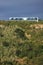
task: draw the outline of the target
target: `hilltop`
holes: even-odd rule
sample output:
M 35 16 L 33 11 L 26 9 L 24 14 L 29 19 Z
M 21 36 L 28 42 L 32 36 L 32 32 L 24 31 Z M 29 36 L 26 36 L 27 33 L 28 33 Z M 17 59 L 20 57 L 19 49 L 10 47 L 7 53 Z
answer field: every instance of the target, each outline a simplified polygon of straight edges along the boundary
M 31 22 L 27 21 L 17 21 L 11 20 L 13 21 L 0 21 L 0 65 L 43 65 L 43 21 L 35 22 L 31 21 L 33 22 L 29 21 Z

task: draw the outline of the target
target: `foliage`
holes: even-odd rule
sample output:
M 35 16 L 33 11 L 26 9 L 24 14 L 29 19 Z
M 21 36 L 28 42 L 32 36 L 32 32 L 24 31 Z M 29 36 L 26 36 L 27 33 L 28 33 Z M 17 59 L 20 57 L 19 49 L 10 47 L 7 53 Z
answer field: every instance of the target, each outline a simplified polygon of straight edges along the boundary
M 26 21 L 22 21 L 24 20 L 20 21 L 13 20 L 11 21 L 0 21 L 0 65 L 43 65 L 43 26 L 42 27 L 41 29 L 40 27 L 36 29 L 36 27 L 32 25 L 36 25 L 40 24 L 38 25 L 42 24 L 43 25 L 43 21 L 36 22 Z M 32 26 L 34 27 L 31 27 Z

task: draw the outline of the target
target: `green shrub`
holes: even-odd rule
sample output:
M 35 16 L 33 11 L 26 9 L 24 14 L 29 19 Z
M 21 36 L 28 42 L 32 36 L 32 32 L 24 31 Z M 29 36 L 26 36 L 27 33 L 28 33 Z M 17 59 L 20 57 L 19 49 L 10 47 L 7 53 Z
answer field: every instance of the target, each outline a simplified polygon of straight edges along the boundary
M 19 57 L 21 55 L 21 51 L 17 49 L 16 51 L 16 55 Z
M 9 42 L 5 41 L 2 43 L 4 47 L 9 47 Z
M 22 29 L 18 28 L 14 31 L 18 34 L 16 35 L 23 39 L 26 39 L 25 33 Z
M 2 65 L 13 65 L 13 63 L 9 61 L 5 61 L 0 64 Z

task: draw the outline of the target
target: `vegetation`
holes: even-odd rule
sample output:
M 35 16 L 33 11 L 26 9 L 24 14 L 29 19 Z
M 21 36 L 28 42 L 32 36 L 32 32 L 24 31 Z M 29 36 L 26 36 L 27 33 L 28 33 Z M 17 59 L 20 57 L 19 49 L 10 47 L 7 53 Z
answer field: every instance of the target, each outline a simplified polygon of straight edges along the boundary
M 31 21 L 33 22 L 29 21 L 31 22 L 27 21 L 15 21 L 17 20 L 13 21 L 15 20 L 9 21 L 1 21 L 0 19 L 0 65 L 43 65 L 43 21 L 35 22 Z

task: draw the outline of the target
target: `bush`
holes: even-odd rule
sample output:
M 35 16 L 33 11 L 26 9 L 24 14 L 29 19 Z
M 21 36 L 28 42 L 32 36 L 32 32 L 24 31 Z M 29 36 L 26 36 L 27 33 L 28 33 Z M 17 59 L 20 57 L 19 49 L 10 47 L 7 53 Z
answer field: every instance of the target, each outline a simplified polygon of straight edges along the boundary
M 21 51 L 17 49 L 16 51 L 16 55 L 19 57 L 21 55 Z
M 26 39 L 25 33 L 22 29 L 18 28 L 14 31 L 18 34 L 16 35 L 23 39 Z
M 5 61 L 0 64 L 2 65 L 13 65 L 13 63 L 9 61 Z
M 4 45 L 2 46 L 9 47 L 9 42 L 5 41 L 2 43 Z

